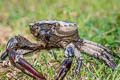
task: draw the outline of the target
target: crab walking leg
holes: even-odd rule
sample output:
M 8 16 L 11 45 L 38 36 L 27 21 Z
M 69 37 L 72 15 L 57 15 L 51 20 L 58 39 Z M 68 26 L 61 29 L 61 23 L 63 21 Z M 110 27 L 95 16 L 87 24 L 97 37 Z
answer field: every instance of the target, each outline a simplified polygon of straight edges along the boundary
M 91 48 L 91 49 L 96 51 L 100 53 L 102 54 L 100 55 L 105 55 L 107 59 L 108 58 L 112 63 L 115 63 L 114 59 L 113 59 L 111 54 L 109 54 L 106 50 L 102 49 L 99 47 L 97 47 L 93 45 L 87 43 L 83 45 L 88 47 L 86 48 Z
M 64 52 L 67 57 L 68 58 L 65 58 L 62 64 L 56 77 L 55 76 L 55 80 L 63 80 L 67 73 L 70 69 L 72 64 L 72 58 L 74 55 L 74 47 L 73 43 L 71 43 L 68 45 L 67 46 Z
M 9 48 L 16 50 L 17 52 L 21 54 L 25 54 L 30 53 L 39 49 L 40 49 L 44 48 L 44 44 L 40 43 L 42 44 L 38 43 L 40 44 L 35 43 L 31 43 L 30 41 L 23 37 L 19 35 L 17 36 L 16 36 L 10 39 L 7 44 L 6 47 L 6 48 L 5 52 L 1 55 L 1 60 L 5 60 L 5 59 L 8 55 L 7 51 L 6 50 Z
M 109 49 L 103 46 L 102 45 L 95 42 L 94 42 L 87 40 L 83 39 L 83 42 L 89 44 L 96 46 L 102 49 L 108 53 L 109 54 L 113 55 L 115 57 L 120 58 L 120 56 L 119 56 L 115 53 Z
M 61 66 L 56 76 L 55 75 L 55 80 L 63 80 L 69 70 L 70 70 L 72 62 L 72 58 L 71 57 L 69 58 L 65 58 L 61 65 Z
M 75 56 L 77 60 L 77 64 L 74 74 L 73 78 L 77 78 L 76 77 L 80 71 L 82 64 L 82 55 L 78 49 L 74 44 L 75 43 L 71 43 L 66 47 L 65 54 L 72 57 L 73 56 Z
M 102 55 L 100 55 L 102 54 L 98 52 L 89 48 L 83 47 L 80 49 L 85 50 L 83 52 L 87 53 L 92 56 L 98 59 L 101 59 L 102 60 L 109 66 L 114 70 L 116 67 L 117 66 L 116 63 L 110 61 L 106 56 Z
M 113 58 L 112 59 L 112 55 L 107 51 L 100 47 L 101 46 L 94 45 L 95 43 L 94 44 L 90 44 L 86 42 L 84 42 L 84 39 L 82 42 L 78 42 L 75 44 L 78 49 L 83 52 L 87 53 L 89 55 L 102 60 L 109 66 L 114 70 L 116 70 L 114 69 L 118 66 L 117 65 Z M 91 40 L 91 42 L 92 42 L 92 41 Z M 96 44 L 97 44 L 97 43 L 96 42 Z
M 11 64 L 22 71 L 28 75 L 36 79 L 46 80 L 46 78 L 39 72 L 30 64 L 25 60 L 24 59 L 22 56 L 23 55 L 18 54 L 15 50 L 9 48 L 7 49 L 9 60 L 10 58 L 10 62 L 13 63 Z
M 77 66 L 74 73 L 74 78 L 76 78 L 76 77 L 80 71 L 80 70 L 82 66 L 82 62 L 83 58 L 82 60 L 82 55 L 78 49 L 76 47 L 74 51 L 75 51 L 75 56 L 77 60 Z
M 75 70 L 74 75 L 73 77 L 76 78 L 76 77 L 80 71 L 81 69 L 82 64 L 82 60 L 83 59 L 79 58 L 77 60 L 77 66 Z

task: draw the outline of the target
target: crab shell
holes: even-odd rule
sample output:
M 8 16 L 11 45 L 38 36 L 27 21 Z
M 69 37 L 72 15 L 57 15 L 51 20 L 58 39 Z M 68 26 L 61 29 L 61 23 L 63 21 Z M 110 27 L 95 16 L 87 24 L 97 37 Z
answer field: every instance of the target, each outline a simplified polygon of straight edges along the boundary
M 64 36 L 68 36 L 74 34 L 77 30 L 77 24 L 67 21 L 51 20 L 45 20 L 41 21 L 37 21 L 29 24 L 30 30 L 32 31 L 33 30 L 35 31 L 33 31 L 35 36 L 36 36 L 38 32 L 36 31 L 45 30 L 45 29 L 48 30 L 55 28 L 56 31 L 54 32 L 57 33 L 59 35 Z M 38 29 L 40 30 L 35 30 L 37 29 Z

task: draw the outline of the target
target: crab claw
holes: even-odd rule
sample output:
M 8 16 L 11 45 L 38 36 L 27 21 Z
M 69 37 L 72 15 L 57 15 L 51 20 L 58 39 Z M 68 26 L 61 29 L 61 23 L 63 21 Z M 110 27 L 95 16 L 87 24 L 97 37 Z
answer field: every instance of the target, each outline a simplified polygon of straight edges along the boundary
M 6 53 L 5 51 L 1 56 L 1 60 L 5 60 L 5 59 L 8 55 L 7 51 Z
M 63 80 L 67 73 L 71 67 L 72 62 L 72 58 L 65 58 L 67 59 L 63 59 L 65 60 L 63 61 L 59 70 L 56 76 L 55 75 L 55 80 Z
M 14 66 L 22 71 L 28 75 L 36 79 L 46 80 L 46 78 L 39 72 L 34 68 L 32 68 L 34 67 L 25 60 L 24 59 L 22 56 L 23 55 L 21 55 L 14 50 L 9 48 L 7 50 L 8 56 L 10 60 L 10 61 L 12 64 Z
M 8 42 L 6 46 L 6 50 L 8 48 L 12 48 L 12 47 L 16 41 L 15 40 L 14 38 L 11 38 Z M 1 56 L 1 60 L 5 60 L 5 59 L 8 55 L 9 54 L 5 51 Z
M 41 48 L 41 50 L 44 46 L 42 43 L 39 47 L 39 45 L 35 43 L 31 43 L 30 41 L 23 37 L 19 35 L 12 37 L 8 42 L 6 46 L 6 49 L 4 53 L 2 53 L 1 58 L 0 56 L 1 60 L 6 60 L 4 59 L 8 56 L 7 49 L 10 48 L 15 50 L 15 51 L 24 55 L 25 54 L 33 52 Z

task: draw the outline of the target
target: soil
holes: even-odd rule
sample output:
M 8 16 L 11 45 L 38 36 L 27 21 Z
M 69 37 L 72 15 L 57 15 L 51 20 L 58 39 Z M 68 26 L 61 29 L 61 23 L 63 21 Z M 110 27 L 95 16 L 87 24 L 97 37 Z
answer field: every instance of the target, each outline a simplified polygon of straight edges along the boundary
M 3 27 L 1 24 L 0 26 L 0 46 L 2 44 L 6 44 L 10 36 L 10 35 L 13 31 L 11 27 L 5 27 L 7 26 Z

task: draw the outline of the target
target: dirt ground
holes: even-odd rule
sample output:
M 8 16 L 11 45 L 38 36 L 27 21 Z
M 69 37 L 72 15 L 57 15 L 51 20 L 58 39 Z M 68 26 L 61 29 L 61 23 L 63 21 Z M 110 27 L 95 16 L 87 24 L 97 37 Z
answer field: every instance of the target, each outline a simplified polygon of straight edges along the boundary
M 0 25 L 0 46 L 2 44 L 6 44 L 8 40 L 8 39 L 10 36 L 13 30 L 12 29 L 12 28 Z

